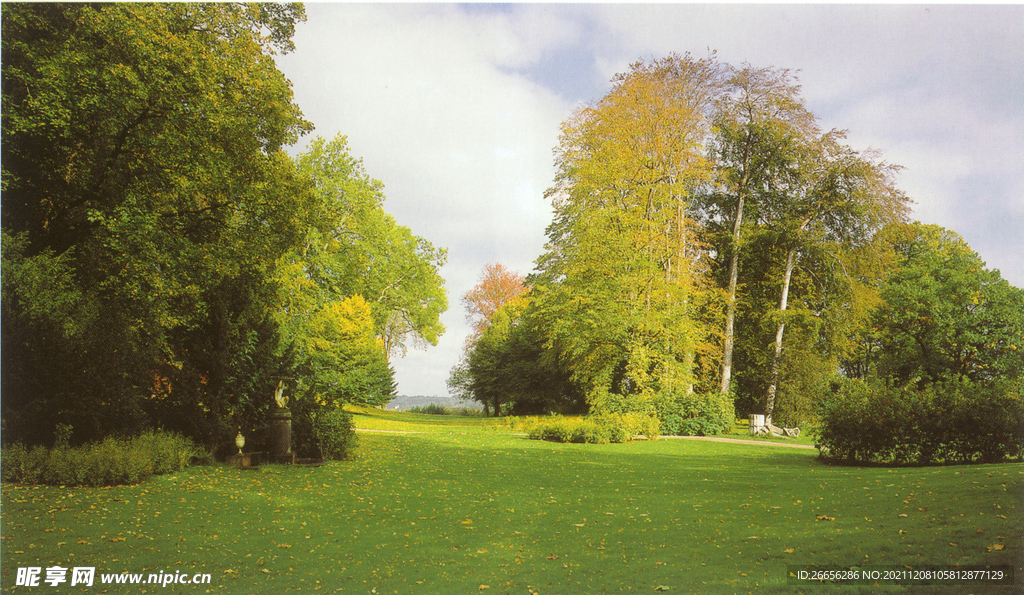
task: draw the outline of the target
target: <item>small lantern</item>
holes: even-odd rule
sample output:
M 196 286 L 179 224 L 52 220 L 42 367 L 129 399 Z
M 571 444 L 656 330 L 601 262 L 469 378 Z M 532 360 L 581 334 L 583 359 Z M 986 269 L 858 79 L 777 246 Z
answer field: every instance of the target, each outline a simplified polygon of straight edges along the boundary
M 235 443 L 239 450 L 238 454 L 242 456 L 242 448 L 245 444 L 245 439 L 240 430 L 235 439 Z

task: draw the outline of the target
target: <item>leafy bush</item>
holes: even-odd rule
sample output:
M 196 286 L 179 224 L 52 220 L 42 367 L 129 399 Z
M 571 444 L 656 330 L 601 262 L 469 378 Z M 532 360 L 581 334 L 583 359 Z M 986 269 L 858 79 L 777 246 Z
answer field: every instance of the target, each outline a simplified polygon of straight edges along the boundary
M 444 406 L 436 403 L 432 403 L 425 406 L 416 406 L 410 409 L 411 413 L 438 415 L 448 415 L 452 413 Z
M 945 462 L 993 462 L 1021 456 L 1024 445 L 1024 405 L 1020 388 L 997 383 L 977 383 L 965 380 L 936 383 L 925 388 L 897 387 L 878 381 L 845 380 L 839 383 L 819 402 L 818 411 L 822 421 L 817 431 L 817 442 L 824 458 L 837 461 L 899 464 Z
M 322 458 L 332 460 L 344 460 L 349 458 L 356 445 L 356 437 L 352 415 L 343 409 L 337 409 L 320 414 L 314 426 L 319 447 Z
M 612 442 L 612 433 L 606 425 L 600 423 L 594 418 L 582 418 L 574 417 L 554 416 L 541 423 L 530 432 L 530 437 L 534 439 L 540 439 L 566 443 L 580 443 L 607 444 Z
M 654 405 L 658 416 L 662 423 L 661 430 L 664 435 L 681 435 L 706 436 L 729 432 L 735 416 L 735 411 L 732 399 L 720 393 L 705 394 L 680 392 L 657 400 Z
M 608 413 L 584 417 L 552 416 L 541 421 L 528 431 L 530 438 L 567 443 L 580 443 L 603 444 L 629 442 L 641 434 L 650 439 L 657 439 L 659 429 L 659 421 L 655 417 L 639 413 L 613 414 Z
M 448 409 L 449 414 L 464 417 L 484 417 L 484 410 L 470 407 L 457 407 Z
M 28 484 L 102 486 L 138 484 L 152 476 L 180 471 L 197 458 L 210 458 L 208 454 L 189 440 L 178 435 L 160 431 L 148 432 L 131 439 L 109 437 L 99 442 L 72 448 L 67 445 L 67 432 L 58 427 L 58 436 L 54 447 L 50 449 L 39 446 L 29 449 L 18 443 L 4 448 L 0 454 L 0 472 L 3 480 Z

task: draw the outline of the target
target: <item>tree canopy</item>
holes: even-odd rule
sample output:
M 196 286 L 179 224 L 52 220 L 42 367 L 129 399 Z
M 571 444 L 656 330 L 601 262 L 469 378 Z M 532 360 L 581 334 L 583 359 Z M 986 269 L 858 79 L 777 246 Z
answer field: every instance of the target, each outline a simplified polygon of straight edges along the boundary
M 850 369 L 862 377 L 873 372 L 902 384 L 911 383 L 922 386 L 942 381 L 964 379 L 976 382 L 1019 381 L 1024 373 L 1024 291 L 1011 285 L 994 270 L 987 269 L 981 259 L 957 233 L 937 225 L 914 224 L 889 226 L 878 240 L 892 251 L 889 269 L 880 285 L 881 302 L 875 310 L 870 325 L 861 332 L 861 348 Z
M 443 330 L 438 316 L 448 305 L 438 272 L 446 253 L 396 223 L 383 209 L 382 184 L 368 177 L 340 139 L 314 142 L 307 153 L 294 160 L 283 150 L 313 128 L 294 103 L 290 83 L 275 66 L 274 54 L 291 50 L 295 25 L 306 18 L 301 4 L 28 4 L 2 7 L 3 95 L 3 412 L 6 437 L 35 442 L 49 441 L 55 423 L 73 424 L 77 441 L 158 424 L 215 444 L 234 429 L 258 427 L 270 404 L 275 385 L 284 380 L 299 398 L 329 402 L 381 402 L 395 390 L 386 355 L 401 352 L 408 342 L 435 343 Z
M 780 68 L 724 65 L 715 59 L 675 55 L 636 64 L 613 78 L 609 92 L 596 103 L 578 108 L 564 124 L 555 154 L 556 176 L 548 195 L 555 211 L 545 247 L 523 297 L 486 310 L 467 302 L 478 332 L 452 376 L 453 389 L 507 409 L 529 402 L 531 410 L 562 411 L 573 402 L 595 414 L 653 414 L 672 432 L 716 432 L 731 425 L 734 412 L 765 413 L 793 426 L 815 419 L 815 403 L 844 374 L 877 374 L 901 383 L 965 376 L 971 381 L 1020 376 L 1016 306 L 1020 294 L 942 231 L 906 222 L 910 200 L 895 185 L 900 168 L 874 152 L 849 148 L 842 130 L 823 131 L 805 104 L 794 73 Z M 529 379 L 540 378 L 564 389 L 545 396 Z

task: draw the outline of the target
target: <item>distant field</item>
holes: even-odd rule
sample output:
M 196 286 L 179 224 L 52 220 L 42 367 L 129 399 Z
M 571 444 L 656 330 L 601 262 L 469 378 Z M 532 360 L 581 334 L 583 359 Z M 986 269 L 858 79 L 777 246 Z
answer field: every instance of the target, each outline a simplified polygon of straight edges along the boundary
M 1021 537 L 1024 464 L 903 469 L 830 467 L 817 462 L 815 451 L 758 445 L 675 440 L 596 446 L 539 442 L 515 435 L 499 420 L 358 410 L 358 427 L 418 433 L 361 432 L 356 460 L 310 468 L 269 466 L 248 472 L 225 466 L 200 467 L 133 487 L 99 489 L 2 487 L 2 591 L 49 592 L 48 584 L 31 590 L 13 587 L 18 566 L 97 566 L 97 573 L 210 572 L 211 585 L 177 585 L 176 592 L 193 593 L 497 594 L 686 593 L 1020 593 L 1023 578 Z M 1016 564 L 1017 584 L 1002 587 L 848 586 L 788 586 L 785 568 L 799 564 L 837 565 Z M 162 592 L 148 585 L 72 589 L 64 584 L 61 592 Z
M 465 401 L 451 397 L 429 396 L 403 396 L 397 397 L 388 403 L 384 408 L 388 410 L 398 410 L 407 411 L 415 407 L 424 407 L 432 404 L 436 404 L 451 408 L 464 408 L 482 410 L 482 404 L 475 401 Z

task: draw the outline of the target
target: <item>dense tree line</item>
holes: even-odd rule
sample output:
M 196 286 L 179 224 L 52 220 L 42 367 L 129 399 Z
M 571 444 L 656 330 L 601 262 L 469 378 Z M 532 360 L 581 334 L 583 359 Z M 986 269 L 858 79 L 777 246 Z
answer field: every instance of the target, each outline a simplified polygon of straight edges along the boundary
M 894 184 L 899 167 L 845 145 L 843 130 L 823 130 L 803 102 L 795 77 L 788 70 L 724 65 L 715 59 L 675 55 L 637 64 L 613 79 L 610 92 L 594 105 L 583 106 L 565 123 L 555 152 L 557 175 L 548 195 L 555 209 L 547 244 L 525 291 L 493 311 L 489 325 L 468 344 L 463 362 L 452 372 L 452 387 L 485 402 L 505 398 L 508 410 L 587 411 L 598 414 L 646 414 L 659 418 L 668 433 L 713 433 L 730 426 L 735 414 L 764 413 L 781 423 L 797 425 L 817 420 L 816 406 L 845 378 L 872 378 L 919 386 L 962 379 L 980 382 L 1000 381 L 1020 401 L 1024 320 L 1021 290 L 1003 281 L 952 231 L 908 222 L 909 200 Z M 536 376 L 545 390 L 525 386 Z
M 56 424 L 72 424 L 75 442 L 161 425 L 215 445 L 239 428 L 248 433 L 262 424 L 277 384 L 284 383 L 300 411 L 310 417 L 344 402 L 384 403 L 394 395 L 394 380 L 388 357 L 417 342 L 435 343 L 443 330 L 438 317 L 447 305 L 439 270 L 446 252 L 413 235 L 383 210 L 383 189 L 349 153 L 344 137 L 315 141 L 295 159 L 283 150 L 313 128 L 294 103 L 289 81 L 275 67 L 274 54 L 290 51 L 295 25 L 306 17 L 300 4 L 22 4 L 3 5 L 2 187 L 3 195 L 2 379 L 4 439 L 31 442 L 49 442 Z

